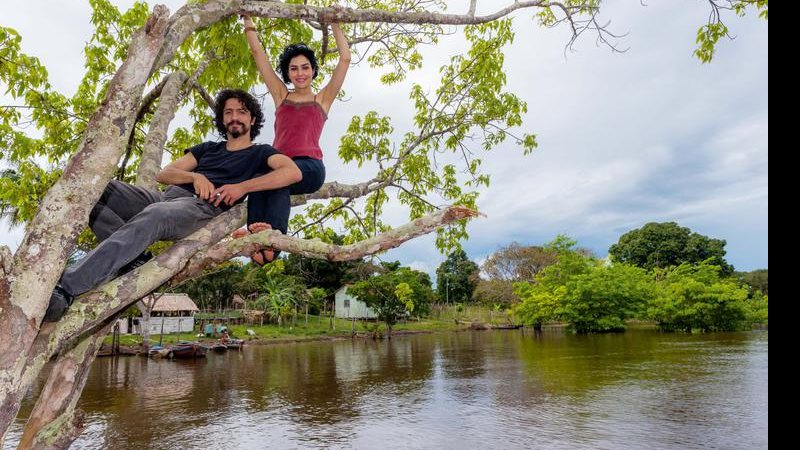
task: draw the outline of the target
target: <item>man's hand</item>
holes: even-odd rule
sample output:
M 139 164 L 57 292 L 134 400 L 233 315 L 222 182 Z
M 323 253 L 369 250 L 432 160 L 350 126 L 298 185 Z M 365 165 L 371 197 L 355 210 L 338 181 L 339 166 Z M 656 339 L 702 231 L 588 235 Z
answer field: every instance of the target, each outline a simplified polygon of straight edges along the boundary
M 193 172 L 193 185 L 195 192 L 199 198 L 208 201 L 211 197 L 215 189 L 213 184 L 203 175 L 199 173 Z
M 224 185 L 218 188 L 213 191 L 211 200 L 215 206 L 219 206 L 222 203 L 231 206 L 238 200 L 248 193 L 241 184 L 230 184 L 228 185 Z

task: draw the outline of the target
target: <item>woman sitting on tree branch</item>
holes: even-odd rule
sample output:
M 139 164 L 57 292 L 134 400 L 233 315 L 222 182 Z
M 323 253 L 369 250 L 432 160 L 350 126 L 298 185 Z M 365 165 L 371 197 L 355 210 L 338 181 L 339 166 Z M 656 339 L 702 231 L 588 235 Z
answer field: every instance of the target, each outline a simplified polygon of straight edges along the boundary
M 280 152 L 292 158 L 303 174 L 302 180 L 283 189 L 250 193 L 248 200 L 247 229 L 239 229 L 232 234 L 235 238 L 272 228 L 277 229 L 286 235 L 291 204 L 290 195 L 313 193 L 321 187 L 325 179 L 325 172 L 319 140 L 331 106 L 341 89 L 351 60 L 351 53 L 346 39 L 338 23 L 331 24 L 339 55 L 339 60 L 327 84 L 315 94 L 310 83 L 318 74 L 318 64 L 314 52 L 304 43 L 291 44 L 284 49 L 279 59 L 278 71 L 281 77 L 274 70 L 259 40 L 254 23 L 250 17 L 242 16 L 246 37 L 258 69 L 276 106 L 274 147 Z M 271 262 L 277 255 L 274 250 L 262 250 L 251 255 L 252 260 L 261 265 Z M 288 89 L 287 84 L 292 84 L 293 90 Z

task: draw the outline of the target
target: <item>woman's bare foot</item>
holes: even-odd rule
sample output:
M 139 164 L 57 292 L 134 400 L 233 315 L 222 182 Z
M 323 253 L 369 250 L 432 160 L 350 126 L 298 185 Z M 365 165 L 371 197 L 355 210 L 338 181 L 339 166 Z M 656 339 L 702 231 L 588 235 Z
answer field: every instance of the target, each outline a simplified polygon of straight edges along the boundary
M 247 228 L 241 228 L 234 231 L 231 236 L 236 239 L 244 237 L 250 234 L 256 233 L 271 229 L 271 225 L 263 222 L 250 224 Z M 262 266 L 274 260 L 274 251 L 270 249 L 262 249 L 251 254 L 251 258 L 257 265 Z

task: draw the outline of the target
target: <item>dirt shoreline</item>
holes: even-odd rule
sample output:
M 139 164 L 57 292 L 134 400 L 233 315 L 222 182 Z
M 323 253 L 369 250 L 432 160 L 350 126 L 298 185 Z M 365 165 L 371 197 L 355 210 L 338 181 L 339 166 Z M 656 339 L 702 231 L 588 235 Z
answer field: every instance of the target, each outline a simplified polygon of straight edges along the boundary
M 244 338 L 245 346 L 254 345 L 272 345 L 289 344 L 309 342 L 319 342 L 338 341 L 358 339 L 362 340 L 371 339 L 376 339 L 372 333 L 368 332 L 357 332 L 353 334 L 344 334 L 331 336 L 327 335 L 309 336 L 293 338 Z M 119 352 L 115 355 L 111 353 L 111 346 L 104 344 L 98 352 L 98 357 L 104 356 L 130 356 L 141 355 L 146 356 L 146 353 L 140 344 L 136 346 L 119 345 Z M 421 334 L 427 334 L 447 332 L 469 331 L 469 327 L 464 329 L 444 330 L 400 330 L 392 332 L 392 337 Z M 215 339 L 201 338 L 196 341 L 202 344 L 209 344 L 219 341 Z

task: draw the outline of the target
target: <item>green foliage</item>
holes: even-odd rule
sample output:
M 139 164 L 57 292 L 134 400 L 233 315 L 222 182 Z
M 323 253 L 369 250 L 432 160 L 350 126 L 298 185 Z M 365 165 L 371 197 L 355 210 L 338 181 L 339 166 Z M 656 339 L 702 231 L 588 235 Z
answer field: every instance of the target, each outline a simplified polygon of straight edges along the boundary
M 172 291 L 185 293 L 191 297 L 201 310 L 216 309 L 229 309 L 233 307 L 232 299 L 235 294 L 242 294 L 241 288 L 245 275 L 242 265 L 235 261 L 230 261 L 219 266 L 212 272 L 203 276 L 188 281 L 177 287 Z
M 479 281 L 479 269 L 478 265 L 469 259 L 464 251 L 459 249 L 450 253 L 445 261 L 436 269 L 437 281 L 437 290 L 440 300 L 451 303 L 460 302 L 468 302 L 472 299 L 473 293 Z
M 604 266 L 575 248 L 575 241 L 565 236 L 560 236 L 544 247 L 558 253 L 558 262 L 547 267 L 536 275 L 533 282 L 514 283 L 514 292 L 521 300 L 513 310 L 523 323 L 539 326 L 547 322 L 563 320 L 576 332 L 624 331 L 626 319 L 643 319 L 655 321 L 663 331 L 718 331 L 742 329 L 751 324 L 766 324 L 768 320 L 768 297 L 742 281 L 743 277 L 724 277 L 724 268 L 710 263 L 710 259 L 695 264 L 687 263 L 666 268 L 653 267 L 649 271 L 631 264 L 618 262 Z M 685 248 L 681 245 L 660 245 L 662 256 L 675 249 Z M 766 272 L 754 271 L 753 278 L 766 280 Z M 692 242 L 705 242 L 709 239 L 702 236 L 688 240 Z M 676 230 L 675 224 L 666 224 L 668 230 Z M 679 229 L 681 235 L 689 234 L 684 230 Z
M 405 133 L 399 143 L 394 140 L 395 130 L 389 117 L 374 111 L 353 118 L 340 143 L 339 156 L 346 162 L 354 162 L 360 166 L 369 162 L 378 162 L 381 168 L 378 177 L 402 181 L 404 188 L 397 193 L 397 199 L 409 208 L 410 218 L 417 218 L 434 210 L 427 197 L 434 193 L 448 203 L 475 207 L 478 188 L 489 185 L 489 176 L 481 172 L 481 160 L 470 151 L 468 144 L 474 134 L 479 135 L 482 149 L 488 151 L 511 137 L 528 153 L 536 147 L 533 134 L 513 135 L 510 129 L 520 127 L 527 105 L 514 95 L 503 91 L 507 80 L 504 70 L 504 46 L 514 41 L 510 20 L 500 20 L 489 24 L 465 27 L 464 32 L 471 47 L 466 54 L 452 57 L 449 63 L 441 67 L 441 83 L 434 91 L 417 83 L 413 85 L 410 96 L 415 108 L 414 120 L 417 129 Z M 342 208 L 332 212 L 322 208 L 307 213 L 307 221 L 328 214 L 342 221 L 349 230 L 353 240 L 359 240 L 387 228 L 380 220 L 380 210 L 390 197 L 382 193 L 371 196 L 364 205 L 363 211 L 357 215 L 350 209 Z M 447 252 L 458 248 L 458 241 L 467 236 L 464 222 L 438 231 L 436 244 Z M 434 155 L 447 152 L 465 156 L 463 166 L 444 163 L 438 167 Z M 405 75 L 400 71 L 383 81 L 390 83 Z
M 660 328 L 666 331 L 729 331 L 742 329 L 746 326 L 749 310 L 754 318 L 761 312 L 757 301 L 752 309 L 747 305 L 748 289 L 741 286 L 734 278 L 724 278 L 720 276 L 722 269 L 718 266 L 706 263 L 695 265 L 685 263 L 667 271 L 657 283 L 656 296 L 647 307 L 647 317 L 657 322 Z
M 728 35 L 728 27 L 722 22 L 705 24 L 698 29 L 696 40 L 698 46 L 693 53 L 699 59 L 704 63 L 710 62 L 713 58 L 716 45 L 720 38 Z
M 544 246 L 545 249 L 556 253 L 558 262 L 543 269 L 535 278 L 537 282 L 553 290 L 556 286 L 564 286 L 574 277 L 579 275 L 588 273 L 592 268 L 597 266 L 598 262 L 592 257 L 585 254 L 576 247 L 576 241 L 565 235 L 558 235 L 555 239 Z
M 280 327 L 289 316 L 294 316 L 299 305 L 308 303 L 310 294 L 301 280 L 296 277 L 284 274 L 284 260 L 277 260 L 268 266 L 263 268 L 253 265 L 255 271 L 260 273 L 255 276 L 259 295 L 255 301 L 255 307 L 264 311 L 277 322 Z M 315 292 L 317 299 L 320 292 Z
M 570 323 L 570 327 L 578 333 L 595 332 L 620 331 L 625 330 L 625 320 L 638 316 L 645 306 L 656 294 L 651 277 L 641 268 L 625 264 L 614 264 L 614 265 L 595 268 L 588 273 L 577 275 L 566 284 L 566 291 L 562 299 L 562 318 Z
M 735 273 L 735 276 L 748 286 L 751 292 L 751 296 L 758 292 L 765 295 L 768 295 L 768 269 L 758 269 L 750 272 L 739 272 Z
M 746 302 L 747 307 L 746 310 L 746 323 L 752 325 L 768 325 L 768 296 L 757 291 Z
M 719 38 L 729 36 L 729 29 L 722 20 L 722 15 L 725 9 L 732 11 L 738 16 L 743 17 L 747 9 L 755 7 L 759 17 L 768 21 L 768 0 L 726 0 L 729 6 L 721 6 L 711 1 L 712 9 L 712 13 L 708 23 L 702 26 L 698 29 L 696 39 L 697 47 L 693 53 L 702 63 L 709 63 L 713 58 Z
M 724 276 L 733 273 L 733 267 L 724 260 L 726 240 L 715 239 L 693 232 L 688 227 L 680 227 L 676 222 L 669 222 L 659 223 L 651 222 L 638 229 L 627 232 L 620 237 L 618 243 L 613 245 L 609 249 L 609 254 L 614 261 L 632 264 L 646 269 L 661 268 L 679 265 L 683 263 L 698 264 L 708 260 L 709 264 L 721 266 Z
M 402 267 L 397 270 L 374 276 L 366 280 L 358 282 L 348 288 L 348 293 L 364 303 L 375 312 L 380 320 L 386 323 L 389 333 L 397 320 L 408 314 L 423 315 L 430 311 L 430 305 L 434 297 L 428 274 Z
M 4 93 L 18 102 L 0 108 L 0 159 L 7 167 L 0 176 L 0 215 L 8 218 L 11 225 L 22 224 L 32 217 L 45 193 L 60 175 L 59 165 L 61 156 L 75 146 L 77 142 L 81 119 L 70 113 L 71 100 L 53 90 L 48 80 L 48 72 L 37 59 L 21 52 L 22 39 L 14 29 L 0 27 L 0 83 L 6 87 Z M 35 138 L 29 135 L 32 123 L 38 130 L 41 137 Z
M 522 323 L 529 324 L 539 327 L 543 324 L 552 321 L 559 320 L 562 314 L 562 305 L 564 296 L 566 293 L 566 286 L 547 287 L 541 283 L 519 282 L 514 284 L 515 287 L 514 292 L 521 300 L 520 304 L 514 310 L 516 315 Z
M 546 267 L 537 273 L 534 278 L 534 282 L 522 282 L 514 283 L 514 293 L 521 299 L 520 304 L 515 307 L 515 312 L 522 323 L 532 324 L 538 327 L 544 323 L 561 319 L 564 312 L 564 298 L 567 292 L 567 284 L 576 277 L 589 273 L 597 265 L 594 259 L 586 256 L 576 249 L 576 241 L 564 235 L 558 235 L 555 239 L 544 246 L 546 251 L 556 255 L 557 262 Z

